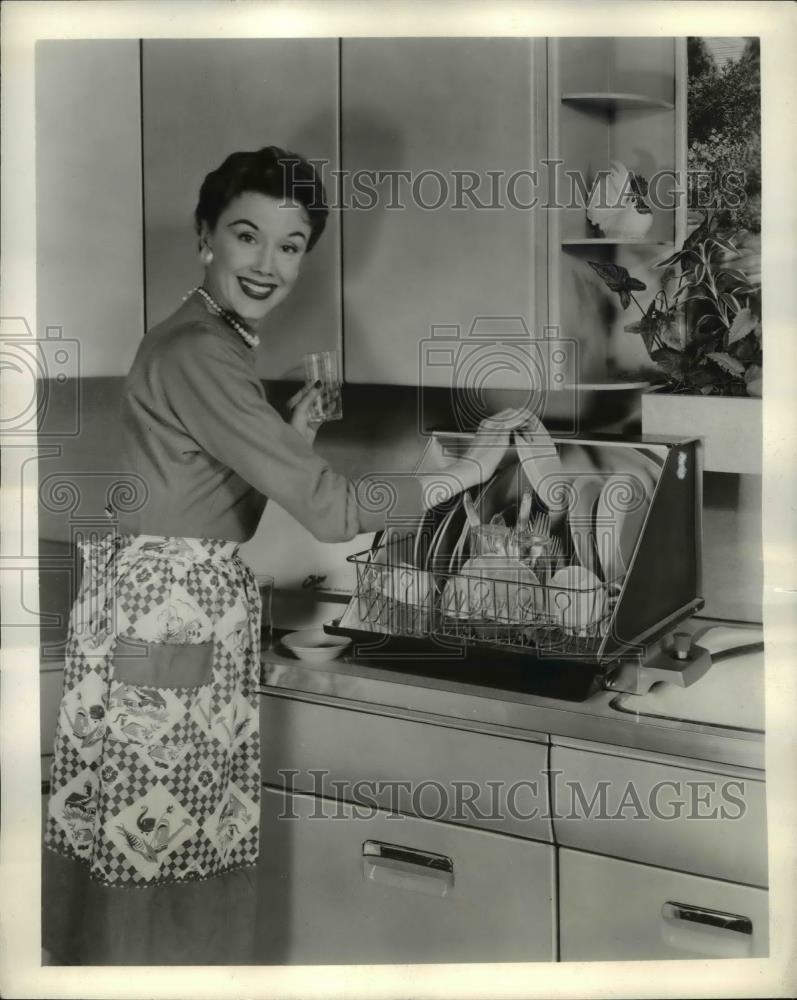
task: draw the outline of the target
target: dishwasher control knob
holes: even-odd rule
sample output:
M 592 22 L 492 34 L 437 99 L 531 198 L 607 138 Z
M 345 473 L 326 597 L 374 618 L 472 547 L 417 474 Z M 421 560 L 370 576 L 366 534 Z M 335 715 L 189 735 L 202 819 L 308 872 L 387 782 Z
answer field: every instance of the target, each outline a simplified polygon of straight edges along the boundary
M 673 654 L 675 659 L 682 660 L 688 660 L 692 645 L 692 638 L 690 634 L 686 633 L 675 633 L 673 636 Z

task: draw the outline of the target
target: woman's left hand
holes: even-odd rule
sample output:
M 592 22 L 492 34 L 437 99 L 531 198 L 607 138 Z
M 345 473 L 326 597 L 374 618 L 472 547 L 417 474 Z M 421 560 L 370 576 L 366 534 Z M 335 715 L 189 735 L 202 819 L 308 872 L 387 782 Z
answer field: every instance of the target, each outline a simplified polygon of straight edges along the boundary
M 287 401 L 287 408 L 292 411 L 289 423 L 312 445 L 321 422 L 311 419 L 311 412 L 315 403 L 321 396 L 321 386 L 319 382 L 309 386 L 304 386 Z

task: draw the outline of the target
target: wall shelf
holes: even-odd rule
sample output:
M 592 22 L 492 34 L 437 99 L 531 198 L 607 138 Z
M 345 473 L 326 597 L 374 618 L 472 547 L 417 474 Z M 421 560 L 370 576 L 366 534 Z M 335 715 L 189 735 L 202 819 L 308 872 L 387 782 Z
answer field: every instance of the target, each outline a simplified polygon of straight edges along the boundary
M 575 390 L 584 392 L 591 391 L 638 391 L 650 389 L 651 385 L 650 381 L 620 381 L 590 382 L 582 382 L 575 384 L 565 385 L 563 388 L 567 390 Z
M 655 265 L 684 240 L 686 208 L 676 189 L 686 165 L 686 39 L 670 37 L 567 37 L 549 40 L 548 77 L 548 159 L 561 165 L 556 174 L 557 209 L 548 215 L 549 325 L 579 344 L 579 378 L 590 384 L 604 384 L 649 368 L 650 361 L 641 338 L 628 335 L 624 328 L 629 320 L 618 299 L 588 265 L 589 257 L 626 268 L 632 276 L 645 283 L 648 291 L 640 300 L 644 308 L 659 286 L 660 274 Z M 649 200 L 653 218 L 649 232 L 636 237 L 599 236 L 586 217 L 589 196 L 595 182 L 614 160 L 652 183 L 655 176 L 658 198 Z
M 562 247 L 594 246 L 598 245 L 617 246 L 668 246 L 672 244 L 664 240 L 656 240 L 652 241 L 642 238 L 638 239 L 630 238 L 566 238 L 561 240 Z
M 573 93 L 562 93 L 561 100 L 565 102 L 581 103 L 590 105 L 604 111 L 613 111 L 625 109 L 631 110 L 636 109 L 644 110 L 651 109 L 660 109 L 673 110 L 674 103 L 640 94 L 611 92 L 585 92 Z

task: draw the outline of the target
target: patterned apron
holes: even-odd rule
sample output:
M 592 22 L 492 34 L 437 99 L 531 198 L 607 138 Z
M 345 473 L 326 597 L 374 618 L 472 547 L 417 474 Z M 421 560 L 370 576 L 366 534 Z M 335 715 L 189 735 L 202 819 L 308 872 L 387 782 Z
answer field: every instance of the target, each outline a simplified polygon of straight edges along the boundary
M 260 597 L 253 574 L 237 554 L 237 543 L 222 540 L 111 535 L 82 547 L 84 575 L 70 621 L 62 696 L 55 742 L 45 846 L 57 853 L 83 861 L 94 880 L 108 886 L 146 886 L 205 879 L 258 861 L 260 772 L 258 697 L 260 634 Z

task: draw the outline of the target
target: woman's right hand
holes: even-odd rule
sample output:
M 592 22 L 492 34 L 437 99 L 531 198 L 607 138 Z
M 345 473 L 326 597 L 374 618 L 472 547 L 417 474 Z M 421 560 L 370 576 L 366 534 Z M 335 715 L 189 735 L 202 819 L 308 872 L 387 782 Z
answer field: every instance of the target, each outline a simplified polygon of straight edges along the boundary
M 291 411 L 290 424 L 312 445 L 315 439 L 320 422 L 311 417 L 314 405 L 320 398 L 322 390 L 320 381 L 308 386 L 304 386 L 288 400 L 287 407 Z
M 436 473 L 421 476 L 424 496 L 428 498 L 427 505 L 439 503 L 487 480 L 494 474 L 509 447 L 511 431 L 535 422 L 536 416 L 527 408 L 510 408 L 486 418 L 481 422 L 474 438 L 464 455 Z

